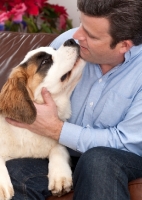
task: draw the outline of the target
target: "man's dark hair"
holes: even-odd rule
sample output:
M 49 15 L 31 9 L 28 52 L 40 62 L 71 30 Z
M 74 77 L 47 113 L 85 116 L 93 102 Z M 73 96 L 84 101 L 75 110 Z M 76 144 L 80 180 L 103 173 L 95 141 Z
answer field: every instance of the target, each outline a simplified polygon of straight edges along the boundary
M 114 48 L 118 42 L 129 39 L 132 40 L 133 44 L 136 45 L 142 44 L 142 0 L 78 0 L 77 4 L 80 11 L 89 16 L 99 17 L 103 17 L 109 20 L 110 26 L 109 34 L 110 34 L 113 40 L 110 48 Z

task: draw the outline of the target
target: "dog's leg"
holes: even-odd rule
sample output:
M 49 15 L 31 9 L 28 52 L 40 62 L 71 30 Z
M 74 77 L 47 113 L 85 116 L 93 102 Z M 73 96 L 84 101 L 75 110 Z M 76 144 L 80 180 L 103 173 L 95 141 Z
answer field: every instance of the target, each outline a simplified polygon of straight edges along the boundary
M 70 191 L 72 187 L 72 173 L 69 162 L 69 155 L 65 147 L 62 146 L 58 144 L 53 148 L 51 150 L 49 156 L 49 170 L 48 174 L 49 184 L 48 189 L 51 190 L 52 194 L 55 196 L 60 196 Z
M 5 165 L 5 161 L 1 158 L 0 159 L 0 200 L 9 200 L 14 196 L 14 192 L 12 184 L 10 178 L 8 171 Z

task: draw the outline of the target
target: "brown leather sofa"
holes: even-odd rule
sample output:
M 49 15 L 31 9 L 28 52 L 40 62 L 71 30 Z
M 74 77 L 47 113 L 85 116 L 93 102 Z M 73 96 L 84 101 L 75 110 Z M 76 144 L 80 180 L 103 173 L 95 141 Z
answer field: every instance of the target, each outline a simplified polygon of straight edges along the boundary
M 42 46 L 46 46 L 50 44 L 51 42 L 57 35 L 44 33 L 33 33 L 29 34 L 29 33 L 4 32 L 0 32 L 0 89 L 5 82 L 9 73 L 11 69 L 17 65 L 23 58 L 23 57 L 29 50 Z M 142 178 L 132 181 L 128 184 L 129 189 L 131 198 L 131 200 L 142 200 Z M 45 200 L 72 200 L 73 194 L 73 192 L 70 192 L 70 193 L 61 197 L 50 197 Z

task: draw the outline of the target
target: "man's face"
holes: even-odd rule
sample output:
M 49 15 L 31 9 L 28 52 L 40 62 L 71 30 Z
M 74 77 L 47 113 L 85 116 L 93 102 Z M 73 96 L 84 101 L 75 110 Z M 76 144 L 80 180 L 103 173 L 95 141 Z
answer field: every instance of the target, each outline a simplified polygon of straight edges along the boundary
M 109 25 L 110 27 L 109 21 L 105 18 L 100 18 L 88 16 L 81 12 L 80 15 L 81 24 L 79 28 L 75 33 L 73 37 L 78 40 L 81 48 L 80 49 L 80 54 L 83 59 L 89 62 L 90 62 L 102 65 L 109 65 L 113 67 L 118 64 L 124 59 L 124 55 L 120 54 L 121 43 L 118 43 L 115 48 L 111 49 L 110 45 L 112 41 L 112 38 L 109 33 Z

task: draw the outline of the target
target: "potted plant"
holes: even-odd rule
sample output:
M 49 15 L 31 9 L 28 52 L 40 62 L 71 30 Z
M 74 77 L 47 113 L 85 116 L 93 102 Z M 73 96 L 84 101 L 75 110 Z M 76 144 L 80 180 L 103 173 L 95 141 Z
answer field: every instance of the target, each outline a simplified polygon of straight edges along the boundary
M 0 30 L 3 31 L 15 31 L 24 32 L 35 33 L 39 32 L 56 33 L 60 34 L 61 33 L 71 28 L 72 28 L 72 22 L 73 21 L 68 18 L 68 14 L 66 10 L 63 6 L 56 5 L 48 3 L 48 0 L 1 0 L 0 3 Z

